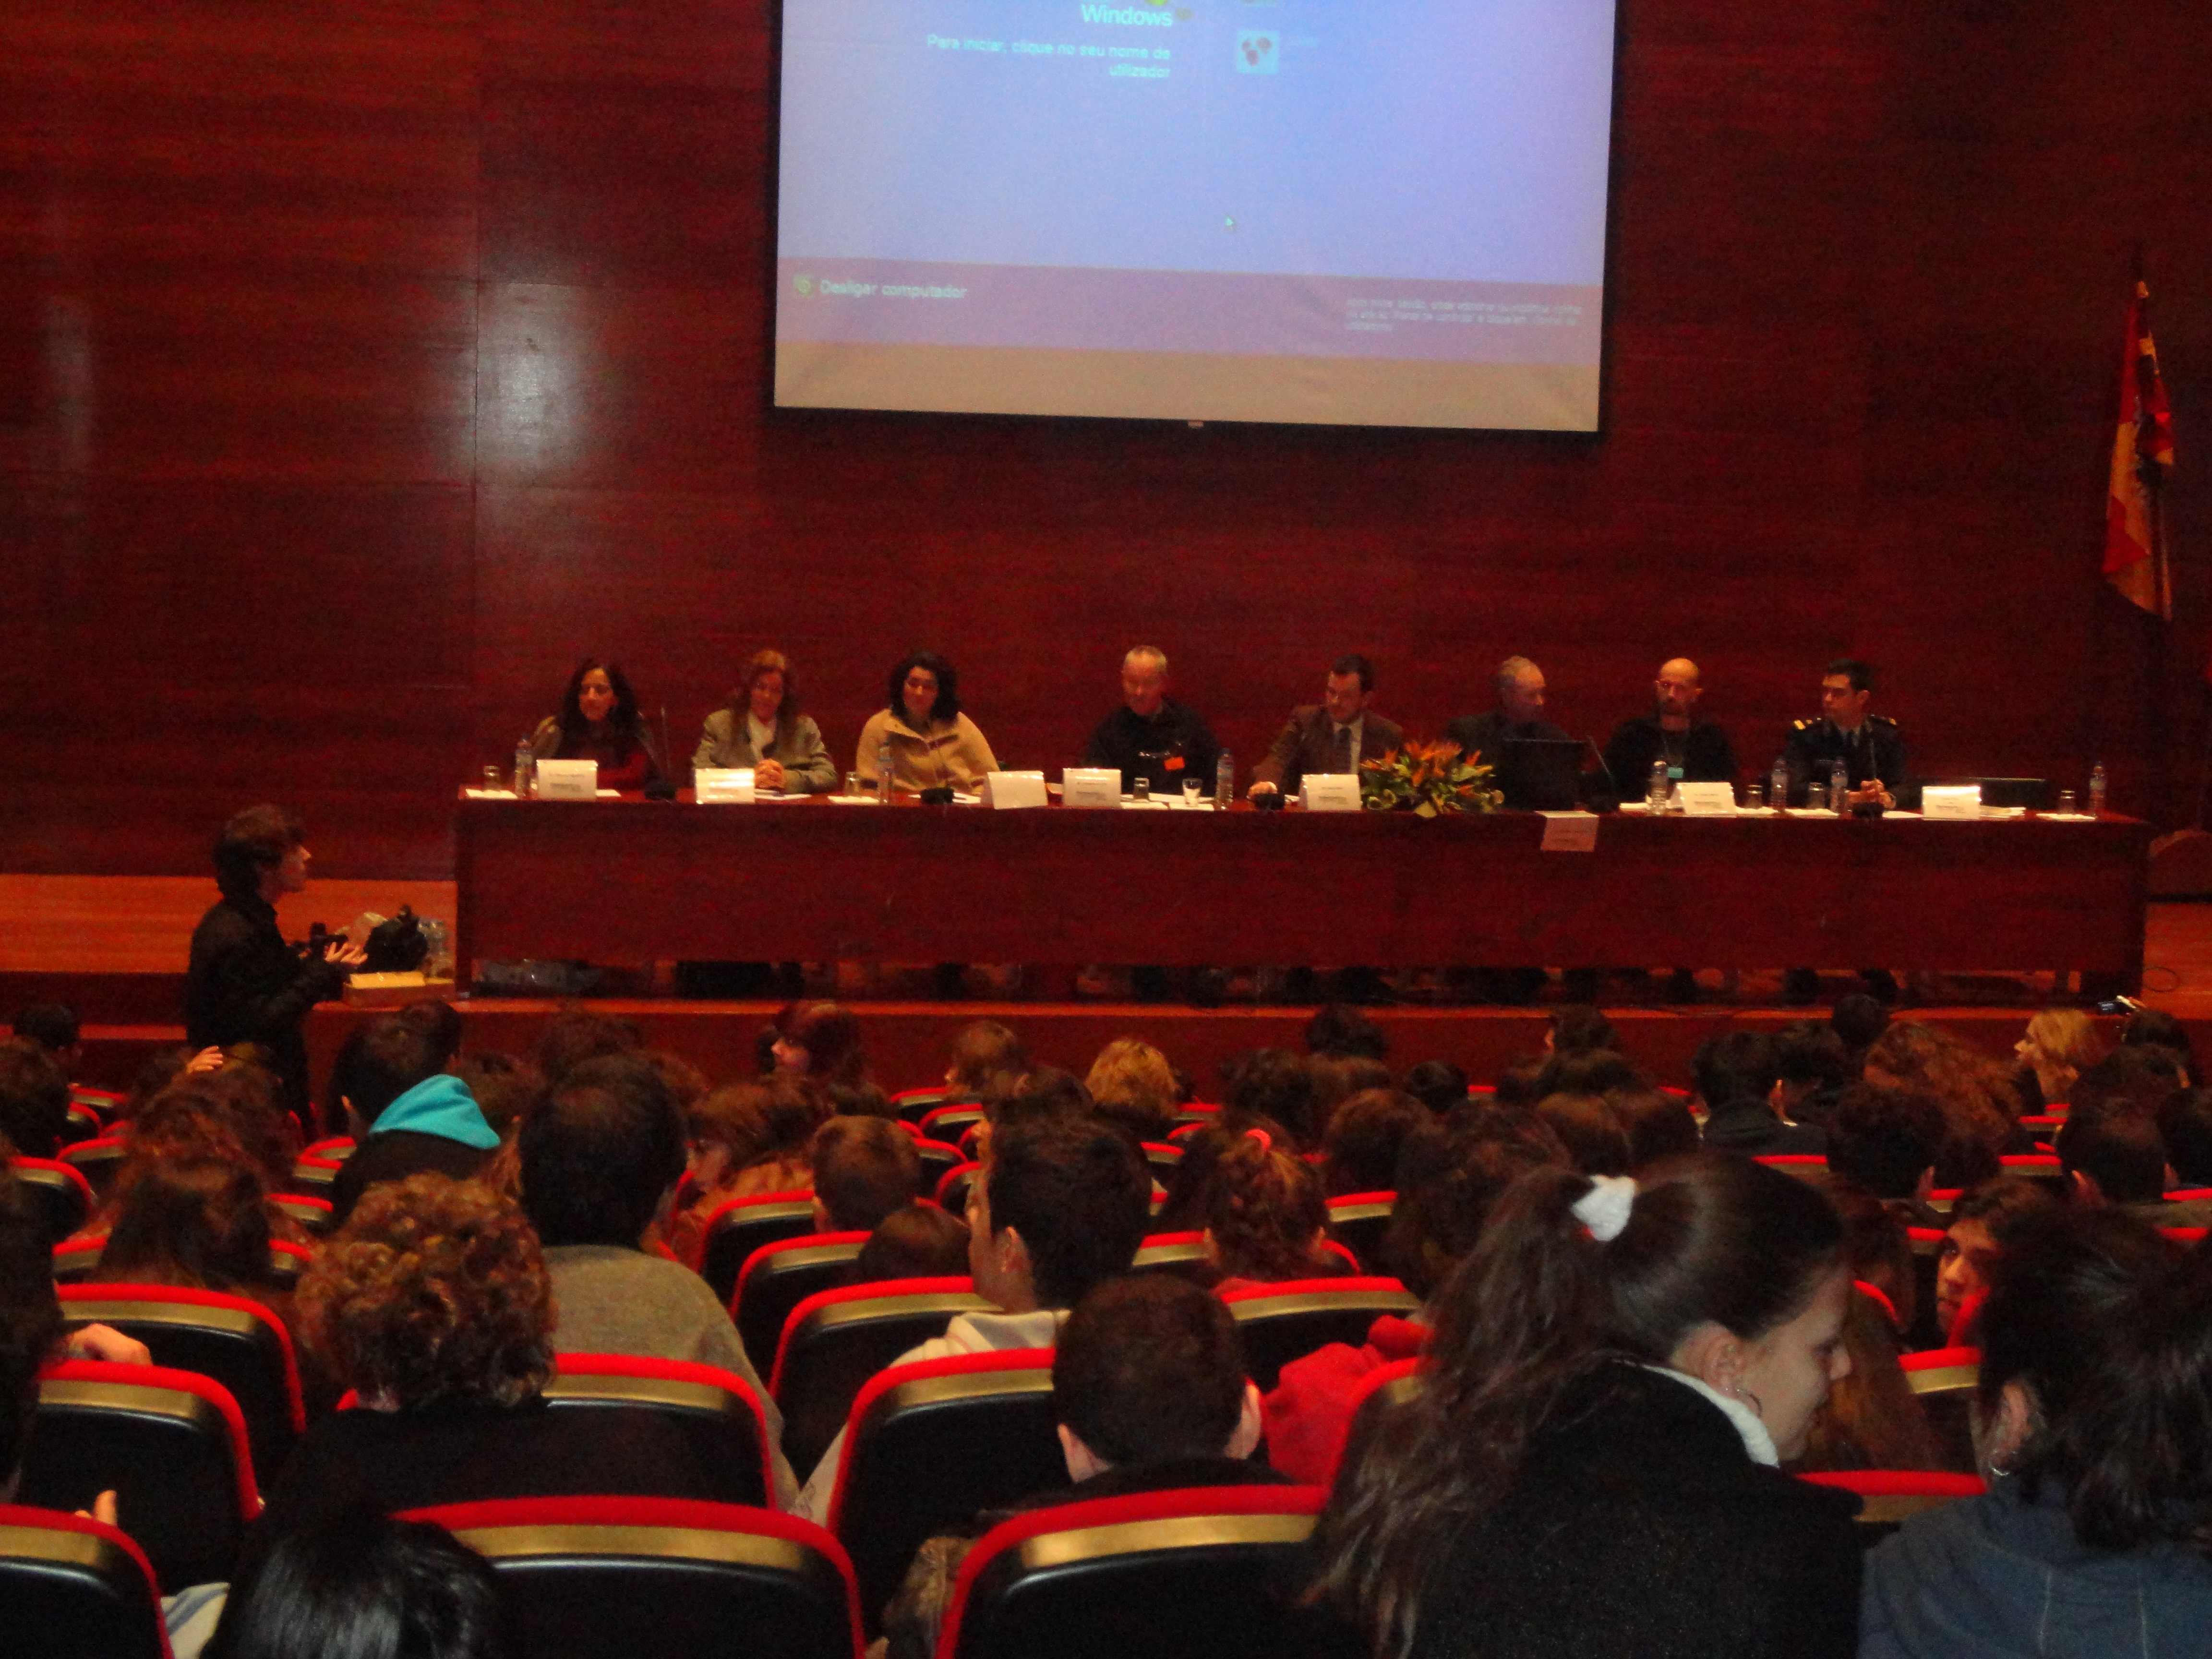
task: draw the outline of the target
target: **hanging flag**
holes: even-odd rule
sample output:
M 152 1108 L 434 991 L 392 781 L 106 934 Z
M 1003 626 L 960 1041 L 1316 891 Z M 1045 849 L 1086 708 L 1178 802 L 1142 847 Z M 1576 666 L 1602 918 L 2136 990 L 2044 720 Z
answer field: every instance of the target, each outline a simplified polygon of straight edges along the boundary
M 2129 306 L 2118 414 L 2108 487 L 2107 527 L 2103 563 L 2104 577 L 2131 603 L 2170 621 L 2172 615 L 2171 582 L 2164 538 L 2162 488 L 2173 463 L 2172 423 L 2149 326 L 2148 286 L 2138 279 Z

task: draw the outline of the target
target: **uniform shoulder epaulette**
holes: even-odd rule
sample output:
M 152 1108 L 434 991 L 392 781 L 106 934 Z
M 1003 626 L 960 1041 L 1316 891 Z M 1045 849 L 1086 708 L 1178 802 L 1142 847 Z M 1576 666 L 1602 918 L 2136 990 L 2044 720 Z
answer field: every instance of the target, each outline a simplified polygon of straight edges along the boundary
M 1896 729 L 1898 723 L 1893 718 L 1881 714 L 1870 714 L 1868 718 L 1871 723 Z
M 1793 722 L 1792 730 L 1801 732 L 1808 730 L 1818 723 L 1817 719 L 1800 719 Z

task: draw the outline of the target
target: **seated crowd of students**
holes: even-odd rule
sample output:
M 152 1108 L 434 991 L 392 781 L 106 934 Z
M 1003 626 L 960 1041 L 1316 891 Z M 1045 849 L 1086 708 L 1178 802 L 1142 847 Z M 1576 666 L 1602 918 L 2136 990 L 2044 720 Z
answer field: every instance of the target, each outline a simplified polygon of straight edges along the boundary
M 1401 1654 L 2172 1654 L 2202 1651 L 2212 1607 L 2212 1100 L 2177 1023 L 2139 1014 L 2114 1047 L 2070 1010 L 2037 1015 L 2010 1064 L 1856 998 L 1828 1021 L 1724 1033 L 1698 1051 L 1689 1092 L 1656 1087 L 1595 1009 L 1560 1008 L 1536 1054 L 1480 1085 L 1438 1059 L 1393 1070 L 1382 1031 L 1353 1009 L 1323 1008 L 1300 1052 L 1258 1048 L 1224 1063 L 1214 1105 L 1152 1043 L 1117 1038 L 1081 1077 L 1032 1061 L 1016 1032 L 979 1020 L 957 1036 L 941 1087 L 890 1097 L 870 1075 L 858 1020 L 835 1005 L 793 1005 L 762 1037 L 757 1073 L 718 1085 L 621 1020 L 577 1009 L 553 1018 L 530 1055 L 465 1051 L 460 1018 L 431 1001 L 367 1019 L 349 1036 L 305 1124 L 251 1054 L 161 1054 L 91 1138 L 71 1130 L 74 1026 L 36 1010 L 0 1056 L 0 1425 L 1 1501 L 34 1441 L 40 1370 L 65 1357 L 143 1364 L 142 1342 L 64 1317 L 53 1277 L 65 1259 L 91 1284 L 175 1286 L 251 1298 L 295 1340 L 307 1425 L 265 1486 L 224 1593 L 200 1587 L 170 1598 L 176 1651 L 305 1656 L 353 1617 L 389 1652 L 496 1653 L 510 1636 L 481 1562 L 405 1512 L 472 1499 L 623 1493 L 724 1502 L 731 1479 L 664 1418 L 616 1415 L 588 1438 L 547 1403 L 565 1355 L 617 1355 L 711 1370 L 758 1401 L 766 1504 L 835 1526 L 850 1425 L 809 1443 L 787 1413 L 811 1414 L 733 1323 L 741 1294 L 708 1285 L 719 1229 L 750 1201 L 799 1206 L 800 1236 L 842 1238 L 846 1285 L 962 1280 L 975 1297 L 893 1364 L 1048 1352 L 1065 1483 L 998 1493 L 968 1524 L 930 1537 L 866 1620 L 898 1659 L 929 1659 L 974 1540 L 998 1523 L 1075 1498 L 1257 1484 L 1324 1489 L 1299 1628 L 1318 1650 Z M 1406 1293 L 1357 1340 L 1313 1344 L 1257 1386 L 1235 1310 L 1266 1287 L 1336 1280 Z M 1879 1471 L 1982 1477 L 1868 1549 L 1850 1484 Z M 75 1139 L 105 1149 L 93 1211 L 58 1242 L 28 1182 Z M 1968 1378 L 1959 1398 L 1915 1386 L 1939 1364 Z M 1408 1391 L 1365 1415 L 1378 1382 L 1410 1375 Z M 106 1493 L 93 1515 L 130 1532 Z

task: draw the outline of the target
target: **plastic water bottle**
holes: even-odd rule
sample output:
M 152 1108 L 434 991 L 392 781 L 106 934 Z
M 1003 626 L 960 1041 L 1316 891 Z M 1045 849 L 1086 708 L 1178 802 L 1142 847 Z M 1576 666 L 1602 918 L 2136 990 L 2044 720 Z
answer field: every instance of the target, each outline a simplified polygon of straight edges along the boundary
M 2106 769 L 2100 761 L 2093 766 L 2088 786 L 2088 811 L 2094 817 L 2101 817 L 2106 811 L 2108 783 Z
M 526 741 L 518 744 L 514 763 L 513 790 L 517 799 L 529 799 L 534 793 L 535 754 L 530 744 Z
M 1789 772 L 1786 760 L 1778 757 L 1771 766 L 1769 781 L 1769 805 L 1778 812 L 1787 807 L 1789 790 Z
M 1652 763 L 1647 781 L 1645 801 L 1648 812 L 1657 813 L 1665 811 L 1668 797 L 1670 782 L 1667 763 L 1663 759 L 1656 759 Z
M 877 754 L 878 766 L 878 798 L 884 804 L 890 804 L 892 798 L 892 745 L 887 739 L 880 743 Z
M 1214 790 L 1216 805 L 1224 811 L 1231 805 L 1235 798 L 1235 767 L 1231 753 L 1224 749 L 1219 755 L 1215 770 Z
M 1850 787 L 1846 763 L 1840 757 L 1832 761 L 1830 772 L 1830 799 L 1832 809 L 1839 814 L 1847 811 L 1849 805 L 1847 798 Z

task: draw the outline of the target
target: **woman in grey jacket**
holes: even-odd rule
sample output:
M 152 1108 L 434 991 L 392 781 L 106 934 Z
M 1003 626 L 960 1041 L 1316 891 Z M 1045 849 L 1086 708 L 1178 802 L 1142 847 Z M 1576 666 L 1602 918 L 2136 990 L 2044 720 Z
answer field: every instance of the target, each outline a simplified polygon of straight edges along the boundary
M 1989 1492 L 1917 1516 L 1869 1554 L 1863 1586 L 1861 1659 L 2177 1659 L 2212 1650 L 2212 1261 L 2202 1249 L 2187 1254 L 2140 1221 L 2110 1208 L 2060 1210 L 2008 1247 L 1979 1319 L 1983 1351 L 1974 1420 Z
M 757 787 L 792 793 L 825 793 L 836 787 L 836 772 L 815 721 L 799 712 L 789 659 L 777 650 L 764 649 L 754 653 L 725 708 L 708 715 L 693 760 L 694 768 L 753 768 Z

